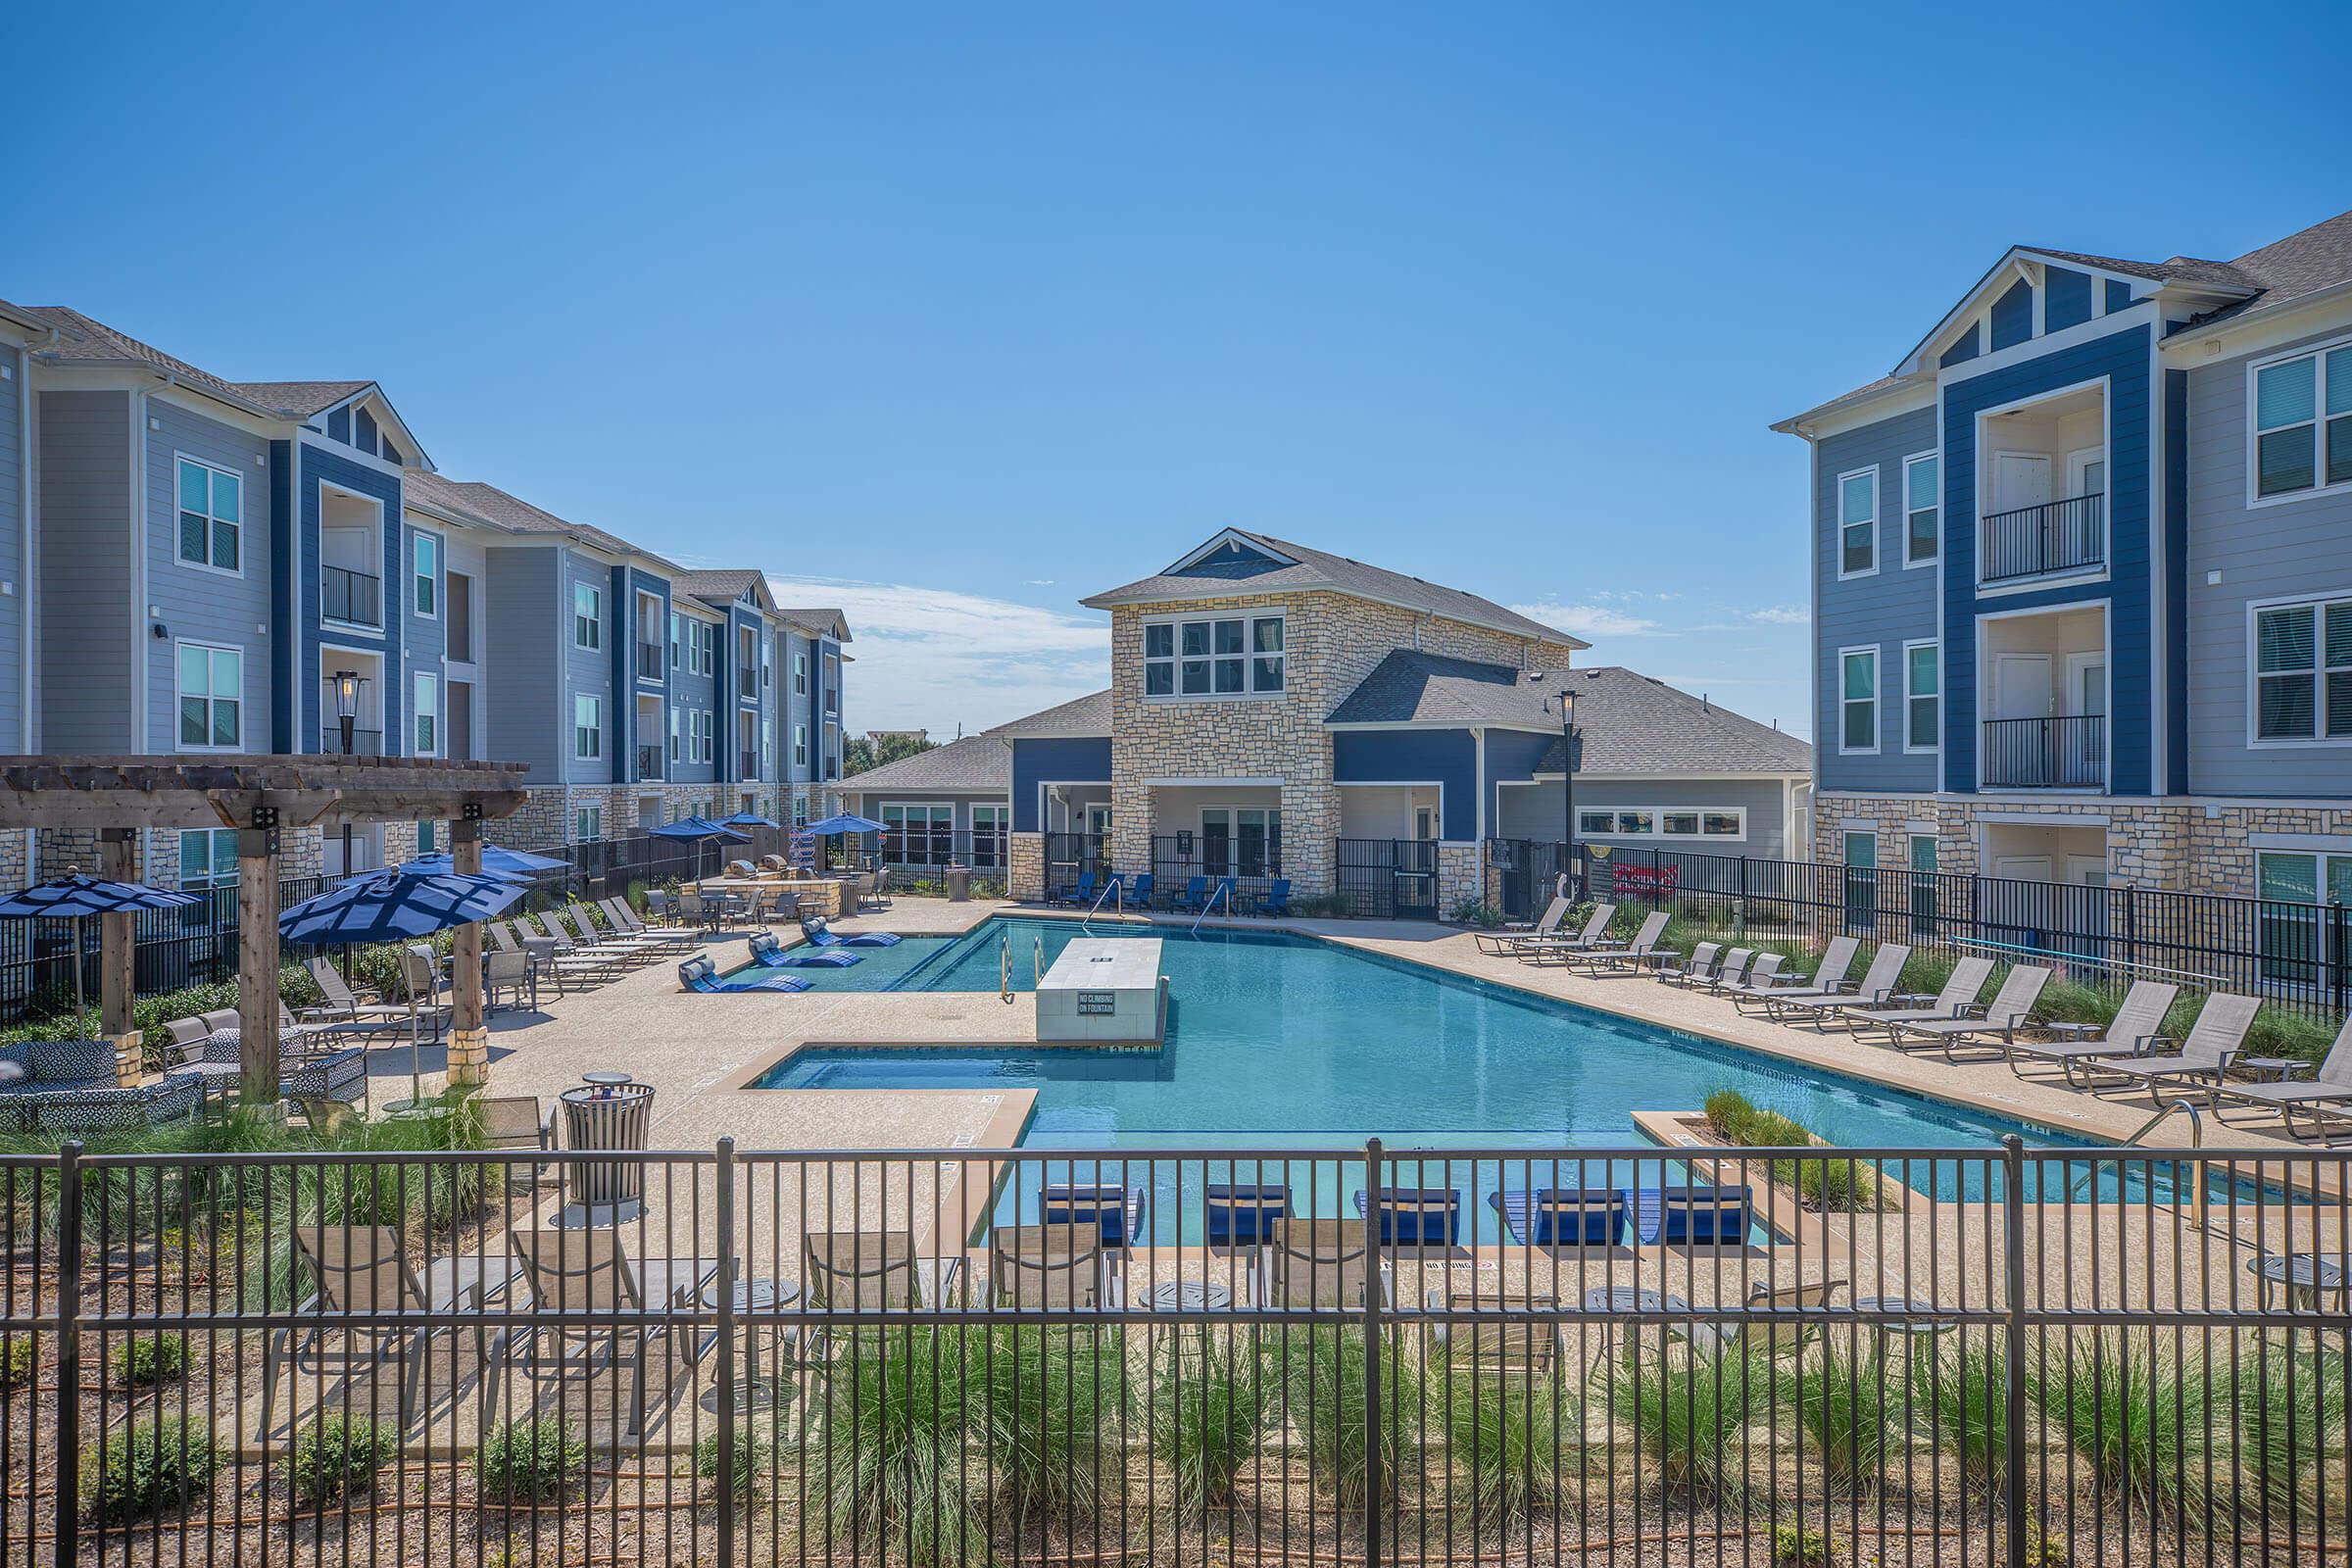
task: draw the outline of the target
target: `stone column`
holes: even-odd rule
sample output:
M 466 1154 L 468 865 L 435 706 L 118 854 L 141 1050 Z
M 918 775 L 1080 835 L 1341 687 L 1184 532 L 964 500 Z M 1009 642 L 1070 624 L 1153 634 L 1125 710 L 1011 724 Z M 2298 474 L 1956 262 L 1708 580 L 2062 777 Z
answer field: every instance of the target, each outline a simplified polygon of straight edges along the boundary
M 455 934 L 452 1035 L 448 1056 L 448 1080 L 453 1087 L 477 1088 L 486 1087 L 489 1054 L 484 1004 L 482 925 L 477 921 L 458 927 Z M 452 823 L 453 869 L 460 874 L 479 875 L 482 868 L 482 824 L 476 807 L 467 807 L 466 814 Z
M 1038 902 L 1045 898 L 1045 837 L 1038 833 L 1011 833 L 1007 842 L 1007 891 L 1010 898 L 1021 901 Z
M 101 1035 L 115 1048 L 119 1083 L 134 1085 L 143 1074 L 141 1034 L 131 1022 L 135 996 L 135 936 L 132 913 L 101 915 Z M 111 828 L 100 830 L 99 875 L 104 879 L 126 882 L 135 880 L 135 829 Z

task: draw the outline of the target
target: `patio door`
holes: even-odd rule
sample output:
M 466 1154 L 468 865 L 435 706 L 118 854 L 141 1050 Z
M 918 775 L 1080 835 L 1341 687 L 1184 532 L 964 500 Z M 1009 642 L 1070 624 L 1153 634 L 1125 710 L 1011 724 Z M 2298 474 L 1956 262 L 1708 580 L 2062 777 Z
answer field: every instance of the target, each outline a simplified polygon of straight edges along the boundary
M 1211 876 L 1269 877 L 1280 874 L 1280 808 L 1207 808 L 1201 810 L 1201 871 Z
M 952 858 L 954 812 L 953 805 L 888 804 L 883 807 L 881 818 L 887 829 L 886 844 L 895 845 L 897 853 L 893 858 L 900 863 L 919 866 L 948 864 Z
M 2262 973 L 2266 979 L 2318 985 L 2326 981 L 2339 955 L 2332 953 L 2328 902 L 2352 903 L 2352 853 L 2260 852 L 2258 856 L 2258 921 Z

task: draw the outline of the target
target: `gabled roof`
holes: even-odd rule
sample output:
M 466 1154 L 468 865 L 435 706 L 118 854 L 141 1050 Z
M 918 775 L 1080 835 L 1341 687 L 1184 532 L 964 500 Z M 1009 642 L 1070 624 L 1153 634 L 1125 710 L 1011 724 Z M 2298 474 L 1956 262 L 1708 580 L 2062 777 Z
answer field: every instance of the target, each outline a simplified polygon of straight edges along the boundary
M 318 414 L 374 386 L 374 382 L 367 380 L 347 381 L 297 381 L 238 383 L 239 387 L 259 400 L 307 417 Z
M 1109 737 L 1112 725 L 1112 691 L 1106 688 L 995 727 L 987 733 L 1009 739 L 1083 738 Z
M 515 533 L 563 536 L 612 555 L 643 558 L 671 573 L 677 569 L 652 553 L 603 529 L 564 519 L 489 484 L 480 481 L 447 482 L 447 492 L 455 496 L 461 505 Z
M 1804 740 L 1621 666 L 1597 666 L 1574 671 L 1570 688 L 1577 693 L 1576 721 L 1580 733 L 1579 773 L 1643 776 L 1674 774 L 1715 776 L 1741 774 L 1809 775 L 1813 750 Z M 1562 746 L 1555 740 L 1537 766 L 1538 773 L 1559 773 L 1562 765 Z
M 1009 796 L 1012 779 L 1012 749 L 998 732 L 990 731 L 964 737 L 839 781 L 842 792 L 867 795 L 894 792 L 995 794 Z
M 126 366 L 166 373 L 187 387 L 248 412 L 268 417 L 300 419 L 302 412 L 256 397 L 243 386 L 211 373 L 72 309 L 60 306 L 32 307 L 33 313 L 55 326 L 57 339 L 37 355 L 46 363 L 67 365 Z
M 1505 665 L 1400 649 L 1391 652 L 1326 718 L 1329 725 L 1466 725 L 1557 729 L 1560 717 L 1552 696 L 1575 674 L 1571 671 L 1524 671 Z
M 672 594 L 691 597 L 714 608 L 726 610 L 749 596 L 763 612 L 774 612 L 775 606 L 762 572 L 752 568 L 682 570 L 671 577 Z
M 1526 638 L 1583 649 L 1587 643 L 1473 594 L 1261 533 L 1228 528 L 1155 575 L 1082 599 L 1089 608 L 1261 594 L 1279 594 L 1323 589 L 1390 604 Z
M 776 611 L 780 618 L 801 629 L 829 637 L 840 643 L 848 644 L 852 639 L 845 612 L 837 608 L 787 608 Z
M 506 526 L 488 516 L 464 494 L 464 487 L 435 472 L 410 466 L 403 473 L 403 504 L 417 506 L 461 522 L 508 532 Z

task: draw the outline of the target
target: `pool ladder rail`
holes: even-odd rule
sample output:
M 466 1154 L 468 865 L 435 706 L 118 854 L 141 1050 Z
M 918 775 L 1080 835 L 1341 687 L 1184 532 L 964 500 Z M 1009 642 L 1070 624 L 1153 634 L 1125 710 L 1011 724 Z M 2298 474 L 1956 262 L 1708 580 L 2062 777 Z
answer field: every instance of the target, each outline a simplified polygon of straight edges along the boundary
M 1200 925 L 1215 907 L 1220 899 L 1226 900 L 1228 915 L 1232 913 L 1230 895 L 1233 884 L 1229 879 L 1219 878 L 1210 894 L 1203 904 L 1191 928 L 1191 934 L 1197 937 Z
M 1001 935 L 1001 965 L 1000 988 L 1001 1001 L 1008 1005 L 1014 999 L 1009 977 L 1009 932 Z
M 2146 1145 L 2154 1132 L 2176 1115 L 2186 1115 L 2189 1123 L 2189 1148 L 2201 1150 L 2203 1143 L 2202 1118 L 2196 1106 L 2184 1098 L 2166 1104 L 2117 1147 L 2128 1148 Z M 2201 1162 L 2194 1162 L 2194 1205 L 2197 1225 L 2203 1226 L 2207 1218 L 2209 1200 Z M 2068 1197 L 2070 1203 L 2083 1196 L 2086 1184 L 2094 1180 L 2097 1173 L 2097 1161 L 2094 1155 L 2090 1167 L 2070 1185 Z
M 1122 917 L 1124 912 L 1124 886 L 1122 877 L 1112 875 L 1082 920 L 1082 929 L 1091 934 L 1091 920 L 1101 909 L 1102 905 L 1114 895 L 1118 896 L 1117 913 Z

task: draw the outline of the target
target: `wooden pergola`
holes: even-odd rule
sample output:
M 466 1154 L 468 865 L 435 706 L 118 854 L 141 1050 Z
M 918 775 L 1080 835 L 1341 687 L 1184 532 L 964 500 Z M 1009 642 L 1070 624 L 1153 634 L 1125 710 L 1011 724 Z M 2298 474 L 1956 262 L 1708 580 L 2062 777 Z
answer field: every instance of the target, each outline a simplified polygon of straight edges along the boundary
M 524 764 L 418 759 L 210 754 L 201 758 L 97 757 L 0 757 L 0 829 L 79 830 L 97 834 L 102 877 L 130 881 L 138 830 L 236 829 L 239 868 L 239 1004 L 242 1080 L 247 1097 L 272 1097 L 279 1078 L 278 1000 L 280 838 L 287 830 L 395 820 L 449 820 L 455 869 L 480 872 L 483 823 L 513 815 L 524 804 Z M 450 1074 L 454 1082 L 478 1082 L 487 1064 L 479 923 L 457 928 Z M 101 917 L 102 1027 L 121 1049 L 133 1049 L 134 934 L 128 913 Z

